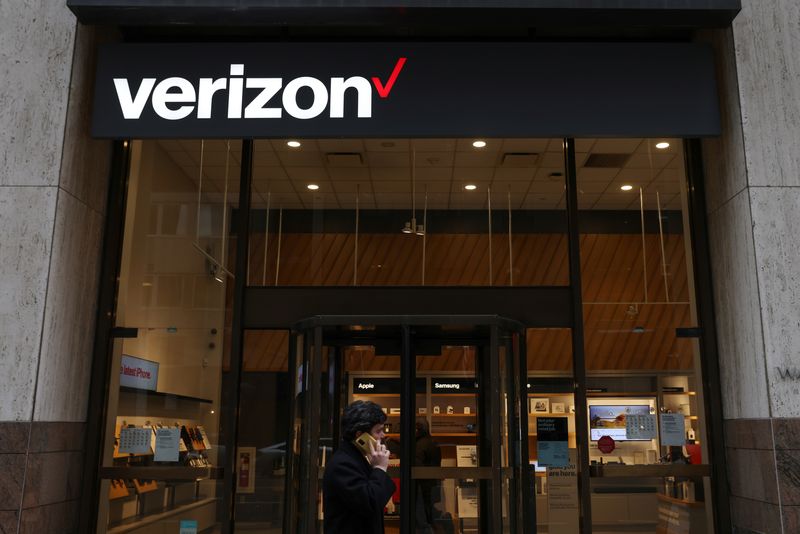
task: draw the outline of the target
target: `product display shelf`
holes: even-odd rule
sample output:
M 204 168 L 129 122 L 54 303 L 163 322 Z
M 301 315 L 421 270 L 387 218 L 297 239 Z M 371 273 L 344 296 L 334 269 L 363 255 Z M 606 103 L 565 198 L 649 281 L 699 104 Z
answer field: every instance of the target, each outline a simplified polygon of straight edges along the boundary
M 430 436 L 437 437 L 474 437 L 478 435 L 478 433 L 452 433 L 432 432 Z M 386 438 L 396 439 L 400 439 L 401 435 L 398 433 L 385 433 Z
M 129 532 L 133 532 L 149 525 L 155 525 L 160 521 L 198 509 L 216 502 L 216 499 L 208 497 L 199 499 L 195 501 L 175 506 L 165 510 L 142 517 L 130 518 L 121 521 L 109 527 L 106 531 L 107 534 L 125 534 Z
M 602 397 L 657 397 L 658 393 L 650 391 L 646 392 L 632 391 L 627 392 L 587 392 L 587 398 Z
M 576 448 L 575 418 L 574 407 L 574 395 L 570 392 L 534 392 L 528 391 L 527 395 L 528 421 L 528 445 L 532 461 L 536 459 L 538 436 L 536 425 L 536 418 L 541 417 L 556 418 L 561 417 L 566 418 L 568 422 L 568 448 Z M 546 399 L 548 402 L 547 411 L 533 411 L 531 404 L 531 399 Z M 564 412 L 552 412 L 552 404 L 564 404 Z M 537 476 L 545 476 L 546 473 L 537 473 Z
M 590 472 L 592 477 L 605 478 L 649 478 L 682 477 L 699 479 L 711 476 L 711 466 L 706 464 L 661 464 L 633 465 L 597 464 L 595 465 L 590 465 Z
M 201 524 L 207 524 L 213 514 L 216 500 L 205 491 L 214 487 L 214 481 L 223 478 L 223 469 L 209 464 L 209 452 L 213 445 L 203 424 L 203 414 L 214 413 L 208 406 L 215 402 L 206 398 L 120 386 L 118 413 L 125 414 L 117 416 L 112 465 L 99 468 L 100 478 L 111 481 L 108 497 L 108 532 L 116 534 L 159 528 L 159 523 L 175 515 L 199 517 Z M 128 427 L 153 429 L 154 426 L 181 429 L 179 437 L 179 460 L 174 462 L 155 462 L 155 437 L 151 436 L 149 450 L 143 454 L 119 453 L 121 430 Z
M 134 466 L 115 466 L 111 467 L 101 467 L 99 470 L 99 477 L 105 479 L 139 479 L 163 481 L 196 481 L 204 479 L 221 479 L 223 476 L 223 468 L 219 467 L 212 467 L 164 466 L 144 466 L 140 467 Z
M 659 522 L 656 528 L 656 534 L 706 534 L 706 511 L 705 502 L 699 501 L 689 501 L 672 497 L 662 494 L 657 494 L 658 504 Z
M 119 390 L 121 394 L 130 394 L 153 398 L 156 399 L 166 399 L 204 403 L 210 404 L 214 402 L 209 399 L 202 398 L 183 395 L 166 392 L 141 389 L 124 386 L 120 386 Z
M 700 400 L 698 394 L 695 381 L 693 375 L 678 375 L 676 376 L 660 377 L 659 384 L 660 395 L 659 399 L 661 412 L 684 414 L 686 438 L 686 444 L 699 445 L 701 434 L 701 412 L 699 404 Z
M 658 498 L 659 500 L 673 504 L 683 505 L 689 507 L 701 508 L 705 507 L 705 501 L 690 501 L 673 497 L 666 495 L 662 494 L 658 494 Z

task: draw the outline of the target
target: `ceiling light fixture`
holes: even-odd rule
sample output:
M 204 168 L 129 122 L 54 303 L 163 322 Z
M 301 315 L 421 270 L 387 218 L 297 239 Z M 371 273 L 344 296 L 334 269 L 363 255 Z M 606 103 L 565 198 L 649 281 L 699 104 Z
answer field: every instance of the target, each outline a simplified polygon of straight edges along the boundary
M 477 189 L 477 186 L 473 184 L 468 184 L 464 186 L 464 189 L 469 191 L 473 191 Z
M 657 149 L 661 149 L 662 150 L 670 147 L 670 143 L 666 142 L 660 142 L 655 145 Z
M 295 140 L 291 140 L 287 142 L 287 145 L 292 148 L 299 148 L 301 145 L 302 144 L 298 141 Z
M 623 185 L 619 188 L 623 191 L 629 191 L 633 189 L 633 186 L 631 185 L 625 184 L 627 185 Z
M 405 222 L 405 224 L 401 232 L 405 234 L 409 234 L 413 233 L 412 224 L 411 222 Z
M 319 189 L 319 185 L 315 184 L 308 184 L 307 187 L 307 189 L 314 191 L 318 190 Z
M 483 148 L 485 147 L 487 143 L 485 141 L 481 140 L 476 140 L 471 144 L 476 148 Z

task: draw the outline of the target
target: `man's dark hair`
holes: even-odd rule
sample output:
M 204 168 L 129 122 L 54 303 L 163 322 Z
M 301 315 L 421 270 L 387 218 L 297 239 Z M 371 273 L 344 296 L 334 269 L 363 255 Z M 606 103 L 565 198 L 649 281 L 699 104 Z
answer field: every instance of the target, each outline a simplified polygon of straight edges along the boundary
M 415 424 L 416 437 L 420 438 L 425 437 L 430 435 L 427 419 L 423 418 L 417 418 Z
M 378 404 L 370 401 L 355 401 L 345 408 L 341 420 L 341 426 L 342 436 L 345 441 L 350 441 L 354 440 L 358 431 L 364 432 L 368 432 L 377 424 L 386 422 L 387 417 Z

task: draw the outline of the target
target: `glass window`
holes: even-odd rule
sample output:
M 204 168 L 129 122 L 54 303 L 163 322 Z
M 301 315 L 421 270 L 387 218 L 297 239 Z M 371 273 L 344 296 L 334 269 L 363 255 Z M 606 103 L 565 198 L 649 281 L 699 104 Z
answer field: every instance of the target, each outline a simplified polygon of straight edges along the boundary
M 182 521 L 196 522 L 198 532 L 220 529 L 232 498 L 237 531 L 278 532 L 287 527 L 320 531 L 324 515 L 319 478 L 339 441 L 340 412 L 353 400 L 374 400 L 385 409 L 391 476 L 400 481 L 401 451 L 411 436 L 400 436 L 401 406 L 413 406 L 416 442 L 422 442 L 409 474 L 417 500 L 404 510 L 399 491 L 385 506 L 387 532 L 397 531 L 404 512 L 420 527 L 461 532 L 490 529 L 507 531 L 528 517 L 518 482 L 526 480 L 540 532 L 577 532 L 581 506 L 590 507 L 595 532 L 712 528 L 700 346 L 689 330 L 697 321 L 682 141 L 674 139 L 578 139 L 576 146 L 588 442 L 579 442 L 572 335 L 570 328 L 537 328 L 493 338 L 486 332 L 461 338 L 452 324 L 430 337 L 415 326 L 408 336 L 417 379 L 413 402 L 400 394 L 401 346 L 399 334 L 367 323 L 322 328 L 244 331 L 241 377 L 232 375 L 233 276 L 236 253 L 241 141 L 133 141 L 117 299 L 116 326 L 127 328 L 111 349 L 115 372 L 109 387 L 98 531 L 146 527 L 178 531 Z M 562 139 L 488 139 L 479 147 L 470 139 L 307 139 L 255 141 L 246 285 L 253 286 L 569 286 Z M 579 501 L 577 459 L 587 449 L 591 464 L 590 502 Z M 222 465 L 234 464 L 235 493 L 222 485 Z M 225 456 L 226 433 L 237 423 L 236 449 Z M 237 406 L 223 405 L 224 393 L 238 388 Z M 227 412 L 236 413 L 237 421 L 220 420 Z M 527 435 L 516 430 L 527 422 Z
M 249 532 L 282 532 L 286 490 L 286 449 L 290 415 L 287 409 L 287 399 L 291 398 L 291 382 L 289 374 L 289 332 L 285 330 L 246 330 L 244 336 L 244 353 L 238 412 L 237 455 L 237 470 L 235 500 L 236 528 Z
M 577 141 L 578 190 L 585 353 L 588 381 L 589 455 L 594 467 L 591 490 L 592 518 L 595 530 L 612 531 L 632 527 L 644 531 L 705 531 L 711 528 L 709 480 L 702 464 L 710 463 L 706 447 L 699 343 L 696 338 L 680 336 L 679 329 L 697 326 L 696 310 L 682 141 L 678 139 L 634 139 L 585 139 Z
M 527 347 L 527 360 L 526 409 L 528 421 L 528 452 L 531 482 L 535 499 L 537 528 L 542 532 L 579 532 L 580 502 L 578 492 L 578 474 L 576 469 L 579 445 L 576 436 L 576 422 L 571 329 L 561 328 L 529 328 L 526 335 Z M 547 432 L 548 424 L 558 428 L 563 435 L 559 436 Z
M 110 381 L 104 445 L 101 496 L 98 506 L 98 532 L 110 532 L 116 529 L 156 528 L 178 532 L 181 521 L 195 521 L 199 532 L 217 526 L 222 487 L 217 481 L 224 458 L 221 449 L 221 387 L 228 368 L 224 358 L 229 339 L 229 293 L 231 264 L 231 217 L 237 205 L 239 141 L 132 141 L 115 325 L 129 329 L 126 337 L 114 339 L 112 354 L 114 372 Z

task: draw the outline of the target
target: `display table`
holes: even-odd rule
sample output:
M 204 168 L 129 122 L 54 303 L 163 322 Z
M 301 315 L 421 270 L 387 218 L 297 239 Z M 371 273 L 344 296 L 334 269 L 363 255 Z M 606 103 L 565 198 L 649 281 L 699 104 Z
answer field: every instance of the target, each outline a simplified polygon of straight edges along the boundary
M 706 534 L 706 522 L 705 503 L 701 501 L 688 501 L 658 494 L 658 513 L 659 521 L 656 534 Z

